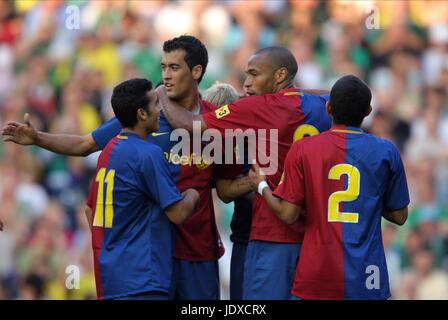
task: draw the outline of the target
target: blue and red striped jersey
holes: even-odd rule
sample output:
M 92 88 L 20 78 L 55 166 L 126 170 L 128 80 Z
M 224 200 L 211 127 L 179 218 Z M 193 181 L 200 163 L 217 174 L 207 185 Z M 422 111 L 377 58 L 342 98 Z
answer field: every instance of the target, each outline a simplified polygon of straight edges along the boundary
M 172 274 L 172 254 L 174 247 L 174 231 L 171 224 L 163 210 L 182 199 L 171 176 L 168 165 L 161 149 L 157 146 L 142 139 L 135 134 L 126 132 L 116 137 L 109 142 L 99 156 L 96 173 L 89 195 L 88 204 L 92 211 L 92 241 L 98 299 L 109 299 L 151 291 L 168 292 L 170 287 Z
M 159 131 L 149 136 L 148 140 L 161 148 L 169 164 L 169 170 L 179 190 L 182 192 L 189 188 L 194 188 L 199 192 L 200 198 L 199 208 L 181 225 L 176 227 L 176 239 L 174 257 L 181 259 L 192 261 L 209 261 L 216 260 L 222 256 L 224 252 L 224 248 L 216 225 L 211 191 L 213 176 L 225 178 L 233 175 L 230 169 L 222 170 L 223 166 L 213 164 L 209 164 L 204 161 L 199 164 L 193 164 L 194 158 L 202 155 L 194 155 L 192 148 L 189 156 L 179 154 L 172 151 L 173 147 L 179 141 L 170 141 L 170 136 L 173 129 L 161 111 L 160 116 L 160 126 Z M 121 131 L 121 125 L 117 119 L 113 118 L 92 133 L 94 139 L 98 146 L 102 148 Z M 205 113 L 216 109 L 216 107 L 205 101 L 200 101 L 200 113 Z
M 331 120 L 324 107 L 330 97 L 307 94 L 295 88 L 289 88 L 276 93 L 247 97 L 240 99 L 229 105 L 223 106 L 219 110 L 202 115 L 208 129 L 218 129 L 224 136 L 227 129 L 242 129 L 269 130 L 274 129 L 278 130 L 278 154 L 270 158 L 271 164 L 275 162 L 278 168 L 275 174 L 267 176 L 267 181 L 270 187 L 274 189 L 278 184 L 280 180 L 286 155 L 294 140 L 298 140 L 310 135 L 314 135 L 327 130 L 331 128 Z M 280 221 L 270 209 L 264 199 L 259 194 L 255 194 L 252 209 L 252 222 L 250 239 L 283 243 L 301 243 L 303 235 L 304 222 L 299 221 L 289 226 Z M 266 138 L 260 138 L 259 131 L 256 131 L 257 137 L 257 151 L 266 155 L 273 155 L 270 149 L 271 142 L 271 132 L 267 132 Z M 267 149 L 262 152 L 259 147 L 264 141 Z
M 283 181 L 273 193 L 284 200 L 302 206 L 307 210 L 305 234 L 292 292 L 296 296 L 305 299 L 387 299 L 390 295 L 388 276 L 381 231 L 381 219 L 383 212 L 401 209 L 410 204 L 406 178 L 399 151 L 391 142 L 365 133 L 359 128 L 336 126 L 329 131 L 294 143 L 286 158 Z

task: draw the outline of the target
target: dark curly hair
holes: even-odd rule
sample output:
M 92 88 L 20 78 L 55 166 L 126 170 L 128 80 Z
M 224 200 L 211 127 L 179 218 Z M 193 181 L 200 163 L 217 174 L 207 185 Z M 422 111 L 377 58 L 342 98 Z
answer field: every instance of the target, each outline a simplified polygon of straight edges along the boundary
M 167 53 L 172 51 L 181 49 L 186 52 L 185 61 L 191 70 L 197 65 L 202 65 L 202 73 L 197 83 L 200 83 L 205 73 L 208 62 L 208 53 L 206 48 L 204 44 L 198 39 L 192 36 L 187 35 L 183 35 L 164 42 L 163 47 L 163 51 Z
M 141 108 L 147 111 L 150 100 L 147 94 L 152 88 L 152 82 L 146 79 L 131 79 L 121 83 L 114 88 L 111 100 L 112 107 L 116 117 L 124 128 L 133 128 L 137 123 L 137 110 Z
M 330 102 L 333 119 L 336 124 L 358 127 L 360 126 L 364 118 L 368 113 L 372 97 L 370 88 L 360 79 L 352 75 L 346 75 L 336 81 L 331 90 L 330 95 Z

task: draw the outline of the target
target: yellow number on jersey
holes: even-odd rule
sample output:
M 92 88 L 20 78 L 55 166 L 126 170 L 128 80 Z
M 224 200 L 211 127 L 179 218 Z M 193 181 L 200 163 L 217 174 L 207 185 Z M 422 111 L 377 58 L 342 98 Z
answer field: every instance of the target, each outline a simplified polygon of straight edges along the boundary
M 328 200 L 328 222 L 358 223 L 359 214 L 350 212 L 339 212 L 339 203 L 353 201 L 358 198 L 360 191 L 360 171 L 355 167 L 348 164 L 338 164 L 331 168 L 328 175 L 328 179 L 335 180 L 340 180 L 342 175 L 346 174 L 348 179 L 348 186 L 346 190 L 342 191 L 338 191 L 331 194 Z
M 294 142 L 302 139 L 306 136 L 313 136 L 319 134 L 319 132 L 317 128 L 311 125 L 307 124 L 303 124 L 299 126 L 298 127 L 294 133 L 293 140 Z
M 96 182 L 98 182 L 98 186 L 96 206 L 94 219 L 93 226 L 109 228 L 112 228 L 114 211 L 113 213 L 113 194 L 114 182 L 115 170 L 111 170 L 106 173 L 106 169 L 102 167 L 98 172 L 96 176 Z M 106 200 L 104 204 L 104 185 L 105 181 L 107 183 L 106 196 Z M 105 212 L 105 222 L 104 219 L 104 210 Z
M 293 142 L 303 139 L 306 136 L 312 136 L 316 135 L 320 133 L 318 129 L 315 127 L 311 125 L 307 124 L 303 124 L 299 126 L 298 126 L 294 133 L 293 138 Z M 283 183 L 284 179 L 284 171 L 283 173 L 280 180 L 279 185 Z M 290 92 L 295 94 L 297 92 Z

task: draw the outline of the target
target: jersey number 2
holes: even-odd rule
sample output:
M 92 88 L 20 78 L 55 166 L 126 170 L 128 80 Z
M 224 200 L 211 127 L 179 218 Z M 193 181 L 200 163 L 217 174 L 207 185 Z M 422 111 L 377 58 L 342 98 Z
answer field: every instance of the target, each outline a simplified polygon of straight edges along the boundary
M 112 228 L 114 211 L 113 213 L 113 194 L 114 182 L 115 170 L 109 170 L 106 174 L 106 168 L 101 168 L 98 172 L 96 176 L 96 182 L 98 182 L 98 186 L 96 206 L 94 219 L 93 226 L 109 228 Z M 106 197 L 104 202 L 104 186 L 107 182 Z
M 356 200 L 359 196 L 360 190 L 360 171 L 355 167 L 348 164 L 338 164 L 331 168 L 328 175 L 328 179 L 335 180 L 340 180 L 342 175 L 347 175 L 347 189 L 343 191 L 338 191 L 331 194 L 328 200 L 328 221 L 331 222 L 358 223 L 359 214 L 352 212 L 339 212 L 339 206 L 340 202 L 348 202 Z

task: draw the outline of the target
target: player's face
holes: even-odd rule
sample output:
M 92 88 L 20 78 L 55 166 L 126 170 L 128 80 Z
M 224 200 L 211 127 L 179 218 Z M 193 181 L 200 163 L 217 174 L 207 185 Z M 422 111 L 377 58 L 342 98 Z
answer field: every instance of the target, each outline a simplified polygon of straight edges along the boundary
M 148 112 L 147 125 L 147 131 L 151 133 L 152 132 L 157 132 L 159 129 L 160 114 L 161 108 L 158 102 L 158 98 L 154 90 L 151 90 L 148 94 L 150 101 L 148 105 L 147 112 Z
M 244 89 L 247 95 L 263 95 L 269 93 L 274 93 L 274 73 L 272 69 L 269 65 L 267 61 L 261 56 L 253 56 L 248 60 L 248 65 L 246 71 L 246 78 L 244 84 Z
M 186 52 L 181 49 L 177 50 L 174 50 L 170 52 L 164 52 L 161 63 L 162 67 L 162 72 L 163 84 L 165 85 L 168 97 L 174 100 L 180 100 L 188 95 L 191 91 L 195 89 L 194 85 L 195 81 L 193 74 L 185 60 Z

